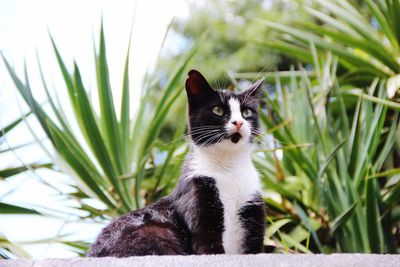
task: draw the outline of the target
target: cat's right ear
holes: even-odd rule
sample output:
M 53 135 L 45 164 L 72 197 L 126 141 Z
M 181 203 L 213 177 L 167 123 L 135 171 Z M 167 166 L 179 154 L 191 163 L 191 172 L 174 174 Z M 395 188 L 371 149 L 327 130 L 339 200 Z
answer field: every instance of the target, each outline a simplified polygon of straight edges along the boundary
M 188 74 L 189 77 L 187 78 L 185 86 L 188 96 L 196 96 L 205 93 L 210 92 L 214 92 L 214 91 L 208 83 L 207 81 L 201 73 L 196 70 L 190 70 Z

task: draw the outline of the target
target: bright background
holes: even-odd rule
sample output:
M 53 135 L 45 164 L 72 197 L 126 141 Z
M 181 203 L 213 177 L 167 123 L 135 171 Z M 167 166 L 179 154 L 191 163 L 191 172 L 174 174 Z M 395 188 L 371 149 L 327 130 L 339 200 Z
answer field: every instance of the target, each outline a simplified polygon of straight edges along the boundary
M 152 67 L 157 56 L 167 28 L 173 17 L 184 17 L 188 15 L 188 6 L 184 0 L 136 0 L 103 1 L 91 0 L 61 0 L 57 1 L 45 0 L 0 0 L 0 51 L 13 65 L 21 76 L 26 61 L 32 88 L 40 84 L 36 56 L 38 55 L 42 66 L 60 97 L 66 96 L 66 91 L 56 89 L 63 85 L 48 33 L 53 37 L 64 59 L 70 64 L 75 59 L 85 76 L 93 79 L 88 85 L 95 84 L 93 45 L 98 36 L 100 22 L 102 17 L 105 31 L 111 83 L 113 88 L 121 88 L 123 65 L 132 26 L 131 62 L 130 77 L 133 90 L 132 94 L 138 96 L 141 88 L 141 80 L 147 69 Z M 55 215 L 60 209 L 71 213 L 70 218 L 74 217 L 73 210 L 65 207 L 75 205 L 62 200 L 59 192 L 49 189 L 43 182 L 51 183 L 62 191 L 68 191 L 68 177 L 48 170 L 41 170 L 34 173 L 21 174 L 7 180 L 0 186 L 0 197 L 4 202 L 16 204 L 31 203 L 33 207 L 44 207 L 54 209 Z M 7 234 L 7 238 L 13 241 L 26 241 L 47 238 L 69 234 L 72 239 L 93 239 L 103 225 L 87 224 L 65 223 L 65 218 L 53 219 L 36 216 L 16 216 L 2 216 L 0 222 L 0 231 Z M 22 104 L 2 62 L 0 68 L 0 127 L 19 117 L 26 109 Z M 13 166 L 23 162 L 41 162 L 46 156 L 39 147 L 35 146 L 20 150 L 13 153 L 0 153 L 0 168 Z M 65 246 L 54 244 L 27 245 L 23 248 L 35 258 L 58 257 L 69 257 L 77 255 Z M 2 149 L 35 140 L 29 133 L 25 124 L 9 135 Z M 120 99 L 120 91 L 114 91 L 114 99 Z M 33 174 L 37 179 L 25 179 L 27 175 Z M 33 127 L 38 126 L 32 121 Z M 39 138 L 44 137 L 38 132 Z
M 60 244 L 66 241 L 83 253 L 107 220 L 157 200 L 173 190 L 188 147 L 185 128 L 185 100 L 183 86 L 187 71 L 191 68 L 201 71 L 214 88 L 235 87 L 265 77 L 265 97 L 260 109 L 262 132 L 253 158 L 264 188 L 263 198 L 267 207 L 265 251 L 276 253 L 400 253 L 400 130 L 399 126 L 400 95 L 398 89 L 400 62 L 400 8 L 399 1 L 313 0 L 264 0 L 174 1 L 31 1 L 0 1 L 0 50 L 15 70 L 7 71 L 0 58 L 0 130 L 29 110 L 19 95 L 25 88 L 10 81 L 10 72 L 24 80 L 24 65 L 26 61 L 30 92 L 34 95 L 26 101 L 35 100 L 43 107 L 44 113 L 29 116 L 5 136 L 0 136 L 0 177 L 0 235 L 0 257 L 30 257 L 17 249 L 20 244 L 35 258 L 76 256 Z M 122 68 L 131 30 L 132 38 L 130 63 L 130 103 L 124 102 L 131 112 L 131 121 L 119 120 L 120 137 L 104 125 L 109 119 L 108 108 L 99 108 L 98 88 L 94 73 L 94 48 L 98 46 L 100 18 L 103 17 L 111 82 L 116 109 L 119 109 Z M 49 37 L 49 31 L 53 36 L 63 61 L 71 72 L 75 59 L 82 75 L 85 91 L 99 119 L 101 137 L 95 128 L 78 126 L 87 115 L 71 111 L 70 95 L 66 96 L 65 82 L 61 78 Z M 52 119 L 56 110 L 64 111 L 69 126 L 46 137 L 36 118 Z M 55 109 L 51 109 L 38 73 L 36 50 L 52 97 L 59 96 Z M 159 62 L 153 66 L 168 24 L 174 16 L 187 18 L 174 20 Z M 12 167 L 51 162 L 49 169 L 39 165 L 18 175 L 7 173 Z M 2 214 L 34 213 L 33 208 L 45 216 L 6 216 Z M 144 87 L 140 83 L 147 68 L 152 70 Z M 145 98 L 138 97 L 142 87 L 148 90 Z M 96 145 L 103 143 L 111 145 L 106 151 Z M 134 117 L 140 99 L 141 114 Z M 81 169 L 78 163 L 90 164 L 89 168 Z M 127 127 L 134 129 L 126 140 Z M 77 147 L 62 147 L 64 141 Z M 56 143 L 57 156 L 49 139 Z M 112 198 L 111 204 L 100 191 Z M 85 183 L 91 185 L 92 190 L 86 190 Z M 42 245 L 33 245 L 40 238 Z M 115 184 L 114 178 L 124 179 Z M 66 130 L 71 127 L 72 137 Z M 18 206 L 29 208 L 21 211 Z

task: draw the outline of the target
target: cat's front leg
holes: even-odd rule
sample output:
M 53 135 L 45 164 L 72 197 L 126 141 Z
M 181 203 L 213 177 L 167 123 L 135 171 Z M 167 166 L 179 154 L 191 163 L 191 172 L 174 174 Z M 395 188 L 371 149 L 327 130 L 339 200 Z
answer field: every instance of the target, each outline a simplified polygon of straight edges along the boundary
M 199 177 L 191 178 L 185 186 L 185 193 L 181 195 L 179 202 L 181 212 L 183 213 L 185 221 L 190 231 L 193 254 L 221 254 L 225 252 L 222 243 L 223 221 L 223 207 L 214 178 L 201 176 Z
M 240 220 L 244 229 L 245 229 L 245 234 L 243 242 L 243 250 L 245 254 L 255 254 L 263 252 L 263 244 L 265 229 L 265 205 L 262 199 L 261 194 L 257 193 L 252 200 L 246 202 L 244 206 L 240 210 Z

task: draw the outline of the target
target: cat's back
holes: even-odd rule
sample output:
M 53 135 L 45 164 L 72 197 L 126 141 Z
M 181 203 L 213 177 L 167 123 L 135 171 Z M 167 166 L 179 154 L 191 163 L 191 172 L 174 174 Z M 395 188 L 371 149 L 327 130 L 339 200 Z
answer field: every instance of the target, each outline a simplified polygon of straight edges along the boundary
M 124 215 L 114 220 L 102 230 L 96 240 L 91 246 L 87 255 L 90 257 L 107 257 L 105 256 L 120 257 L 138 256 L 149 255 L 182 255 L 189 253 L 189 247 L 187 241 L 187 235 L 179 219 L 175 213 L 170 198 L 166 197 L 147 207 Z

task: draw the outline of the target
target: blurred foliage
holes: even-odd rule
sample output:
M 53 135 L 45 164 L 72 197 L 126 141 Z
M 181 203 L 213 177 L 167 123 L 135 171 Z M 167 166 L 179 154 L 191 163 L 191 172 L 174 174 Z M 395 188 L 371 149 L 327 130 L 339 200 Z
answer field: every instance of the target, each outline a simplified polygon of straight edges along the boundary
M 147 202 L 151 202 L 172 190 L 179 176 L 179 172 L 187 147 L 183 139 L 185 128 L 185 113 L 181 112 L 174 114 L 169 113 L 172 104 L 179 102 L 183 103 L 184 81 L 187 71 L 186 67 L 198 48 L 202 38 L 176 63 L 162 91 L 155 88 L 158 84 L 148 77 L 144 80 L 138 111 L 133 119 L 131 115 L 132 105 L 130 99 L 129 72 L 129 44 L 124 68 L 122 89 L 121 110 L 115 110 L 112 90 L 110 85 L 104 33 L 101 26 L 99 38 L 99 48 L 94 51 L 97 83 L 98 110 L 94 108 L 93 100 L 84 85 L 78 64 L 74 63 L 72 74 L 66 65 L 53 39 L 52 42 L 54 51 L 69 97 L 69 102 L 75 115 L 70 120 L 65 114 L 65 105 L 67 101 L 60 102 L 58 95 L 48 85 L 39 60 L 38 62 L 43 88 L 47 96 L 50 109 L 43 107 L 32 93 L 26 69 L 24 79 L 20 78 L 4 56 L 3 61 L 17 89 L 40 124 L 60 158 L 56 163 L 61 171 L 75 178 L 77 182 L 71 185 L 74 191 L 62 195 L 77 202 L 77 209 L 84 213 L 76 220 L 104 221 L 144 206 Z M 171 116 L 175 119 L 172 135 L 174 142 L 166 144 L 160 140 L 161 130 Z M 58 237 L 50 240 L 69 246 L 79 254 L 84 253 L 88 244 L 81 241 L 70 241 Z M 4 213 L 11 214 L 29 213 L 30 210 L 0 203 L 0 208 Z M 11 175 L 27 169 L 25 168 L 15 168 L 3 171 L 4 174 Z M 9 241 L 2 243 L 4 249 L 10 251 Z M 72 130 L 72 124 L 78 125 L 78 130 Z M 103 207 L 99 209 L 99 201 Z M 46 242 L 42 240 L 35 243 Z
M 9 241 L 0 231 L 0 258 L 8 258 L 13 256 L 17 256 L 21 258 L 27 258 L 29 257 L 28 253 L 24 251 L 22 247 L 18 244 L 14 242 Z M 25 164 L 21 166 L 16 166 L 0 169 L 0 182 L 17 175 L 25 172 L 34 170 L 42 168 L 50 168 L 54 165 L 50 163 L 42 164 L 38 164 L 32 163 L 30 164 Z M 10 204 L 2 201 L 4 196 L 0 196 L 0 215 L 10 214 L 31 215 L 41 215 L 39 212 L 33 209 Z M 27 114 L 23 114 L 21 117 L 16 119 L 0 129 L 0 146 L 6 142 L 6 135 L 12 133 L 12 130 L 19 126 L 32 112 L 28 112 Z M 12 153 L 14 150 L 32 145 L 32 143 L 27 143 L 17 146 L 19 147 L 14 147 L 2 149 L 0 151 L 3 154 L 8 153 Z
M 50 163 L 42 164 L 38 164 L 32 163 L 34 164 L 30 164 L 21 166 L 13 166 L 8 168 L 0 169 L 0 180 L 5 180 L 5 179 L 29 170 L 32 170 L 42 168 L 49 168 L 53 165 Z M 27 114 L 23 114 L 21 117 L 16 119 L 0 129 L 0 146 L 7 142 L 5 142 L 6 135 L 22 123 L 28 116 L 32 114 L 32 112 L 28 112 Z M 28 146 L 34 144 L 30 142 L 31 143 L 26 143 L 15 147 L 11 147 L 0 149 L 0 153 L 10 153 L 14 150 Z M 0 211 L 1 213 L 1 208 Z
M 239 88 L 243 79 L 266 78 L 266 92 L 261 115 L 262 124 L 266 129 L 266 136 L 260 136 L 259 151 L 253 156 L 265 187 L 264 198 L 268 207 L 265 245 L 274 252 L 354 252 L 397 253 L 400 242 L 400 156 L 399 102 L 396 93 L 391 99 L 387 78 L 396 84 L 398 69 L 398 35 L 397 0 L 359 1 L 332 0 L 324 1 L 278 1 L 233 1 L 206 1 L 201 4 L 193 3 L 188 20 L 177 20 L 172 24 L 174 49 L 159 59 L 156 71 L 145 77 L 139 108 L 135 117 L 131 117 L 128 48 L 123 78 L 121 109 L 115 110 L 113 92 L 110 86 L 104 34 L 101 29 L 98 48 L 95 53 L 97 85 L 90 89 L 97 91 L 98 99 L 93 99 L 83 84 L 86 77 L 80 73 L 78 64 L 67 67 L 53 40 L 53 47 L 69 98 L 75 116 L 71 122 L 65 115 L 63 105 L 47 85 L 44 72 L 41 77 L 51 110 L 46 109 L 33 97 L 27 73 L 24 78 L 19 77 L 7 60 L 3 58 L 16 87 L 38 120 L 62 161 L 56 163 L 62 171 L 77 179 L 74 190 L 66 196 L 78 202 L 77 209 L 85 213 L 78 219 L 106 222 L 114 217 L 150 203 L 171 192 L 177 180 L 184 157 L 188 150 L 185 133 L 186 123 L 185 116 L 184 77 L 189 65 L 201 71 L 214 82 L 215 87 Z M 80 240 L 67 241 L 61 237 L 52 240 L 69 246 L 82 255 L 88 244 Z M 10 242 L 4 238 L 0 246 L 10 248 Z M 72 131 L 71 123 L 78 125 L 78 131 Z
M 360 86 L 365 86 L 369 84 L 377 77 L 388 80 L 387 89 L 389 97 L 393 97 L 399 87 L 400 53 L 400 20 L 398 15 L 400 11 L 400 4 L 398 0 L 389 1 L 379 0 L 375 1 L 371 0 L 363 1 L 362 9 L 359 4 L 352 4 L 353 1 L 335 0 L 311 0 L 302 4 L 300 9 L 312 16 L 317 23 L 312 23 L 300 19 L 294 26 L 271 19 L 265 16 L 262 22 L 267 29 L 274 30 L 278 35 L 277 39 L 263 38 L 258 38 L 259 42 L 265 47 L 289 54 L 303 62 L 313 63 L 313 59 L 310 49 L 310 44 L 314 45 L 318 51 L 328 51 L 338 56 L 339 62 L 338 74 L 342 84 L 352 84 Z
M 149 99 L 154 99 L 153 93 L 160 93 L 147 87 L 143 90 L 139 108 L 134 120 L 130 115 L 131 109 L 129 79 L 129 48 L 127 53 L 123 77 L 121 107 L 119 119 L 114 106 L 113 95 L 110 84 L 103 27 L 100 29 L 99 48 L 95 53 L 95 63 L 96 69 L 99 110 L 98 114 L 93 107 L 92 100 L 84 86 L 78 65 L 74 63 L 74 72 L 70 74 L 54 41 L 53 46 L 75 116 L 75 123 L 80 127 L 78 132 L 72 131 L 71 122 L 65 117 L 63 108 L 57 98 L 52 96 L 41 69 L 43 87 L 46 92 L 52 111 L 45 110 L 36 100 L 32 93 L 27 76 L 24 81 L 20 79 L 6 59 L 3 58 L 10 75 L 20 93 L 38 120 L 56 150 L 66 165 L 61 164 L 60 168 L 76 177 L 80 182 L 80 186 L 75 186 L 76 192 L 71 193 L 71 198 L 78 199 L 81 205 L 79 208 L 89 213 L 89 217 L 110 218 L 144 206 L 144 196 L 154 199 L 149 193 L 157 194 L 160 189 L 159 185 L 165 175 L 170 180 L 176 179 L 179 175 L 176 165 L 180 166 L 181 161 L 179 155 L 186 151 L 180 148 L 183 141 L 175 142 L 171 145 L 164 145 L 159 140 L 160 131 L 166 120 L 170 108 L 183 93 L 183 78 L 186 73 L 186 66 L 194 54 L 198 46 L 199 42 L 178 62 L 163 91 L 158 96 L 156 103 L 152 103 Z M 94 198 L 102 202 L 107 208 L 103 212 L 81 201 L 87 198 Z M 181 119 L 176 120 L 175 130 L 177 138 L 182 135 L 185 129 L 184 113 L 180 113 Z M 152 190 L 141 187 L 149 176 L 159 179 Z M 83 136 L 88 148 L 79 140 L 79 136 Z M 145 86 L 150 86 L 150 81 L 144 81 Z M 161 183 L 163 189 L 166 184 Z
M 267 243 L 278 250 L 287 250 L 321 252 L 325 253 L 334 252 L 397 253 L 394 233 L 399 231 L 399 219 L 397 214 L 400 207 L 398 199 L 400 192 L 399 182 L 400 176 L 400 168 L 393 168 L 393 160 L 389 157 L 393 151 L 399 132 L 398 128 L 400 104 L 387 100 L 384 83 L 376 80 L 365 94 L 359 89 L 351 89 L 360 94 L 349 94 L 349 88 L 340 86 L 337 82 L 335 75 L 336 61 L 328 60 L 323 67 L 323 80 L 309 78 L 304 71 L 300 78 L 293 75 L 291 81 L 283 82 L 277 77 L 276 92 L 266 96 L 266 106 L 260 120 L 273 138 L 272 144 L 261 142 L 259 151 L 254 158 L 265 186 L 265 198 L 268 209 Z M 349 108 L 356 101 L 355 109 Z
M 400 173 L 399 118 L 400 105 L 398 97 L 399 47 L 398 35 L 400 27 L 398 17 L 400 1 L 353 1 L 335 0 L 321 1 L 317 0 L 303 2 L 299 8 L 314 17 L 316 24 L 299 19 L 294 25 L 271 20 L 267 17 L 259 21 L 277 34 L 278 38 L 253 38 L 260 46 L 278 51 L 307 64 L 307 72 L 300 67 L 300 73 L 293 70 L 283 75 L 271 74 L 277 81 L 266 100 L 270 111 L 262 120 L 275 139 L 275 149 L 257 160 L 264 177 L 268 207 L 271 211 L 269 229 L 266 236 L 274 240 L 276 247 L 303 251 L 326 252 L 332 251 L 378 253 L 398 253 L 400 226 L 398 213 L 400 209 L 399 186 Z M 232 76 L 251 78 L 257 74 L 238 74 Z
M 186 53 L 189 44 L 201 34 L 207 32 L 207 37 L 202 43 L 191 65 L 206 75 L 212 81 L 217 82 L 216 87 L 223 87 L 228 84 L 228 78 L 225 74 L 226 70 L 237 72 L 254 72 L 280 70 L 288 70 L 290 65 L 293 61 L 287 58 L 284 54 L 279 55 L 251 41 L 256 38 L 275 38 L 276 34 L 259 23 L 258 18 L 269 18 L 270 20 L 290 24 L 294 22 L 293 11 L 297 10 L 299 0 L 292 1 L 256 0 L 225 0 L 223 1 L 209 1 L 191 2 L 189 16 L 184 19 L 176 19 L 172 24 L 171 45 L 174 49 L 163 56 L 160 66 L 160 70 L 169 70 L 178 57 Z M 308 22 L 310 17 L 304 12 L 297 12 L 296 19 L 302 19 Z
M 8 240 L 4 234 L 0 232 L 0 259 L 8 259 L 17 257 L 19 258 L 23 258 L 25 259 L 30 258 L 30 255 L 22 248 L 20 244 L 15 243 Z

